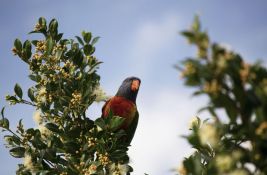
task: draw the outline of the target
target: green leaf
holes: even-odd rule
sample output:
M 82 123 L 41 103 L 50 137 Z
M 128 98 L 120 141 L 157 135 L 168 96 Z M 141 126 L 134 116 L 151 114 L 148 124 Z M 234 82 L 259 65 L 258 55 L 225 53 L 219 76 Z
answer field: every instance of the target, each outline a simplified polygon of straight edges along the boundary
M 14 135 L 12 137 L 13 142 L 18 145 L 22 144 L 21 143 L 20 138 Z
M 29 74 L 29 78 L 34 81 L 37 82 L 39 82 L 41 80 L 41 76 L 39 75 L 35 75 L 31 74 L 30 76 Z
M 196 15 L 194 19 L 194 21 L 192 25 L 192 27 L 193 31 L 198 32 L 199 32 L 201 27 L 200 24 L 199 16 Z
M 95 120 L 95 125 L 99 126 L 100 128 L 105 129 L 106 125 L 104 119 L 103 118 L 99 118 Z
M 31 46 L 31 42 L 28 40 L 26 40 L 23 45 L 25 59 L 27 60 L 31 57 L 32 53 L 31 51 L 32 47 Z
M 22 123 L 23 119 L 21 119 L 20 118 L 19 123 L 18 127 L 20 128 L 23 128 L 23 124 Z
M 3 119 L 4 118 L 4 114 L 5 108 L 4 106 L 1 111 L 1 115 Z
M 84 45 L 83 51 L 84 49 L 84 54 L 87 56 L 91 55 L 91 53 L 93 50 L 93 49 L 92 45 L 91 45 L 85 44 L 87 45 Z
M 67 161 L 63 158 L 59 157 L 58 159 L 58 163 L 64 165 L 64 166 L 68 166 L 69 162 Z
M 110 124 L 109 125 L 111 130 L 114 131 L 120 127 L 123 123 L 125 120 L 126 119 L 118 116 L 113 116 L 111 119 Z
M 64 148 L 67 152 L 74 153 L 78 150 L 79 150 L 80 146 L 81 145 L 76 144 L 78 143 L 73 141 L 69 141 L 65 143 L 64 144 Z
M 9 129 L 9 120 L 7 118 L 3 118 L 2 121 L 2 127 L 6 129 Z
M 223 94 L 220 94 L 216 97 L 212 98 L 212 101 L 214 105 L 214 107 L 220 108 L 220 107 L 224 108 L 226 112 L 229 117 L 230 120 L 234 122 L 238 116 L 238 110 L 237 112 L 236 102 L 228 96 Z
M 186 37 L 189 42 L 190 43 L 194 43 L 196 39 L 195 38 L 194 32 L 193 34 L 191 31 L 182 31 L 181 34 Z
M 79 49 L 79 44 L 74 42 L 74 40 L 72 39 L 69 40 L 71 46 L 71 50 L 68 51 L 73 51 L 73 52 Z
M 4 128 L 5 129 L 9 130 L 9 120 L 7 118 L 4 118 L 0 119 L 0 127 Z
M 82 32 L 82 35 L 85 42 L 86 43 L 88 44 L 90 41 L 92 37 L 92 36 L 91 32 Z
M 12 103 L 17 103 L 19 100 L 14 96 L 7 95 L 6 98 L 6 100 Z
M 20 88 L 19 84 L 16 84 L 14 88 L 14 90 L 17 96 L 21 99 L 23 95 L 23 93 L 21 87 Z
M 25 152 L 25 148 L 21 147 L 16 147 L 14 148 L 13 148 L 9 151 L 11 155 L 12 156 L 16 158 L 20 158 L 24 157 Z
M 20 40 L 19 39 L 15 39 L 14 44 L 15 47 L 20 53 L 22 49 L 22 44 Z
M 46 128 L 53 132 L 60 133 L 61 131 L 56 124 L 52 123 L 47 123 L 45 126 Z
M 92 47 L 91 54 L 90 52 L 91 56 L 95 51 L 95 47 Z
M 42 26 L 46 26 L 46 19 L 44 17 L 40 17 L 39 20 L 39 24 Z
M 28 96 L 32 102 L 33 101 L 35 100 L 34 92 L 33 88 L 29 88 L 28 91 Z
M 56 52 L 56 56 L 55 54 L 56 59 L 60 59 L 63 53 L 63 51 L 61 50 L 57 50 Z
M 10 145 L 12 145 L 13 142 L 12 137 L 11 135 L 5 135 L 4 138 L 5 142 Z
M 78 36 L 75 36 L 80 44 L 83 45 L 84 45 L 84 43 L 82 39 Z
M 36 40 L 32 40 L 31 43 L 35 46 L 37 46 L 37 43 L 40 41 Z
M 62 38 L 63 34 L 64 33 L 60 33 L 56 36 L 55 40 L 56 38 L 56 41 L 58 41 Z
M 53 38 L 56 38 L 58 34 L 58 23 L 56 19 L 52 19 L 49 25 L 49 29 L 50 33 Z
M 61 140 L 59 140 L 61 139 L 55 136 L 53 136 L 52 140 L 54 145 L 60 148 L 63 147 L 63 144 Z
M 26 40 L 23 45 L 23 48 L 26 50 L 31 49 L 31 42 L 28 40 Z
M 95 72 L 99 67 L 98 68 L 99 64 L 102 64 L 104 62 L 96 62 L 95 64 L 91 66 L 88 72 L 88 74 L 91 74 Z
M 98 41 L 100 38 L 101 37 L 97 37 L 93 38 L 93 39 L 91 43 L 91 45 L 95 45 Z
M 26 133 L 30 135 L 36 135 L 34 134 L 38 131 L 36 131 L 32 128 L 30 128 L 26 130 Z
M 82 65 L 84 57 L 82 52 L 80 50 L 74 55 L 73 59 L 73 63 L 80 67 Z
M 79 136 L 81 132 L 82 131 L 80 127 L 76 127 L 72 129 L 67 132 L 68 137 L 73 138 L 79 137 Z
M 110 153 L 110 155 L 112 158 L 120 160 L 121 159 L 125 156 L 127 155 L 125 151 L 121 150 L 115 150 L 114 152 Z
M 200 91 L 196 91 L 191 95 L 193 96 L 197 96 L 205 94 L 206 93 L 202 90 L 198 90 Z
M 21 143 L 19 138 L 13 135 L 5 135 L 4 138 L 6 142 L 10 145 L 14 145 L 15 144 L 19 145 Z
M 44 54 L 49 55 L 53 52 L 52 51 L 54 46 L 54 43 L 52 37 L 48 37 L 46 43 L 46 53 Z
M 183 162 L 183 163 L 185 167 L 188 172 L 188 173 L 192 174 L 197 175 L 203 174 L 203 170 L 201 162 L 201 155 L 197 152 L 196 152 L 190 156 L 191 157 L 185 159 Z
M 33 140 L 31 140 L 32 145 L 36 148 L 40 150 L 45 149 L 47 146 L 48 145 L 44 143 L 41 138 L 39 130 L 38 132 L 36 132 Z

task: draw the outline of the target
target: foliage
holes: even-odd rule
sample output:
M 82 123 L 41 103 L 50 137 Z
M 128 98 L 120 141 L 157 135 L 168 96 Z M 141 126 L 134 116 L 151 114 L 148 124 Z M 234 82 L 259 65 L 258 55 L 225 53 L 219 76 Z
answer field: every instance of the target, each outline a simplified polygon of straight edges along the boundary
M 95 51 L 95 44 L 100 37 L 93 37 L 90 32 L 82 32 L 82 37 L 76 36 L 76 40 L 62 38 L 64 33 L 58 33 L 58 22 L 53 18 L 47 26 L 46 19 L 40 18 L 31 34 L 36 33 L 42 34 L 41 40 L 27 40 L 23 43 L 18 39 L 15 40 L 12 51 L 16 55 L 28 65 L 30 70 L 29 78 L 34 82 L 34 85 L 28 89 L 26 98 L 20 85 L 16 84 L 14 90 L 15 94 L 6 96 L 6 100 L 12 105 L 21 104 L 29 105 L 33 106 L 36 111 L 34 115 L 34 119 L 39 127 L 25 129 L 21 119 L 15 132 L 9 126 L 9 121 L 4 115 L 4 107 L 1 111 L 2 117 L 0 121 L 0 127 L 9 135 L 5 135 L 6 145 L 12 157 L 25 159 L 22 165 L 20 163 L 16 173 L 20 175 L 28 175 L 32 174 L 43 175 L 65 175 L 69 174 L 74 175 L 83 174 L 87 175 L 96 174 L 128 174 L 133 170 L 128 164 L 129 158 L 127 154 L 128 146 L 121 142 L 125 134 L 123 130 L 117 130 L 124 120 L 120 117 L 111 115 L 105 119 L 99 118 L 94 121 L 86 116 L 86 111 L 92 103 L 105 100 L 104 94 L 100 87 L 99 83 L 100 77 L 97 73 L 97 69 L 100 63 L 93 54 Z
M 213 174 L 234 175 L 260 175 L 267 174 L 267 161 L 266 157 L 267 149 L 267 69 L 259 63 L 249 64 L 238 54 L 217 43 L 211 43 L 207 32 L 201 29 L 199 18 L 196 17 L 190 29 L 182 32 L 181 34 L 186 37 L 189 43 L 197 47 L 198 53 L 196 57 L 185 59 L 182 63 L 183 66 L 176 65 L 181 72 L 187 86 L 195 88 L 194 96 L 205 94 L 209 98 L 209 103 L 200 110 L 209 112 L 213 118 L 209 121 L 202 121 L 197 117 L 192 123 L 191 134 L 185 137 L 188 141 L 196 150 L 194 154 L 184 160 L 182 165 L 179 171 L 181 175 L 209 175 Z

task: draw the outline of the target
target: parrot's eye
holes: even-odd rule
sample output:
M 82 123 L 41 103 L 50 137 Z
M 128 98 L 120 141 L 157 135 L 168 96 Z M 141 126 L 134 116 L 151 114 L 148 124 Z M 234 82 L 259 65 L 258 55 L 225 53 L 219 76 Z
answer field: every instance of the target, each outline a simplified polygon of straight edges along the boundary
M 133 80 L 131 86 L 131 90 L 133 91 L 137 91 L 139 88 L 140 84 L 139 80 Z

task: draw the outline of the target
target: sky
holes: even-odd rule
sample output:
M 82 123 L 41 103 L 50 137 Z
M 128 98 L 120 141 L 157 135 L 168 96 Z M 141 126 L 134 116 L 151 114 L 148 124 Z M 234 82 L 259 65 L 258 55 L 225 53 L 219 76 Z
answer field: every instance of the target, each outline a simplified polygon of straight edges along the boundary
M 194 56 L 196 52 L 195 48 L 188 45 L 185 39 L 178 33 L 189 27 L 196 13 L 200 16 L 203 28 L 207 30 L 213 42 L 223 43 L 242 55 L 249 62 L 254 62 L 258 59 L 263 59 L 265 66 L 267 61 L 267 1 L 261 0 L 223 0 L 166 0 L 86 0 L 75 1 L 67 0 L 27 0 L 23 1 L 15 0 L 1 0 L 0 7 L 0 106 L 6 106 L 6 115 L 10 120 L 13 129 L 22 117 L 26 127 L 35 127 L 32 117 L 35 109 L 25 106 L 8 106 L 4 100 L 5 95 L 12 94 L 15 83 L 19 83 L 24 90 L 28 89 L 33 83 L 27 77 L 29 73 L 27 66 L 19 59 L 11 54 L 11 50 L 15 37 L 24 40 L 33 37 L 27 34 L 32 29 L 39 17 L 43 16 L 49 20 L 56 18 L 59 23 L 59 31 L 64 33 L 64 37 L 71 38 L 80 34 L 82 30 L 91 31 L 93 35 L 102 37 L 96 46 L 96 55 L 98 59 L 104 62 L 100 67 L 99 72 L 101 76 L 101 85 L 108 95 L 114 95 L 122 81 L 129 76 L 138 76 L 142 81 L 137 100 L 137 105 L 140 117 L 138 127 L 129 152 L 134 170 L 133 175 L 138 175 L 146 173 L 153 175 L 167 175 L 176 174 L 170 170 L 176 168 L 184 158 L 190 154 L 192 150 L 186 141 L 180 136 L 188 134 L 188 123 L 196 115 L 199 108 L 207 103 L 207 98 L 192 98 L 191 95 L 194 89 L 185 87 L 178 71 L 174 69 L 173 65 L 179 63 L 187 57 Z M 10 175 L 15 174 L 16 166 L 21 161 L 11 157 L 4 145 L 3 134 L 0 134 L 0 164 L 1 174 Z M 88 112 L 92 116 L 101 116 L 102 103 L 92 105 Z M 209 118 L 209 114 L 199 114 L 201 118 Z

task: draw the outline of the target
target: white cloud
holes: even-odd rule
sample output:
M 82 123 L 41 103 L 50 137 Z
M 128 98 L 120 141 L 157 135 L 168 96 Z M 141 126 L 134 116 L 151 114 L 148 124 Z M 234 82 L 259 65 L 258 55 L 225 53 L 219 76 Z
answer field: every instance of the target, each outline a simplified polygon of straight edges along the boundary
M 189 99 L 189 94 L 182 93 L 175 89 L 163 88 L 161 92 L 152 92 L 138 98 L 138 106 L 140 117 L 139 124 L 129 152 L 132 162 L 132 166 L 134 167 L 134 171 L 133 175 L 138 175 L 146 173 L 151 174 L 175 174 L 169 170 L 176 168 L 184 157 L 189 155 L 192 151 L 186 140 L 179 136 L 184 135 L 188 132 L 188 123 L 191 117 L 195 115 L 197 110 L 201 105 L 200 100 L 195 100 L 193 101 Z
M 137 27 L 133 36 L 131 44 L 133 43 L 129 52 L 129 56 L 133 64 L 134 63 L 138 63 L 138 67 L 134 69 L 138 69 L 138 72 L 145 73 L 146 70 L 148 70 L 148 66 L 151 66 L 151 63 L 156 61 L 154 60 L 161 58 L 156 56 L 160 54 L 160 53 L 164 53 L 165 49 L 170 47 L 177 38 L 177 33 L 178 25 L 180 20 L 175 13 L 169 13 L 165 15 L 160 19 L 154 20 L 146 20 Z

